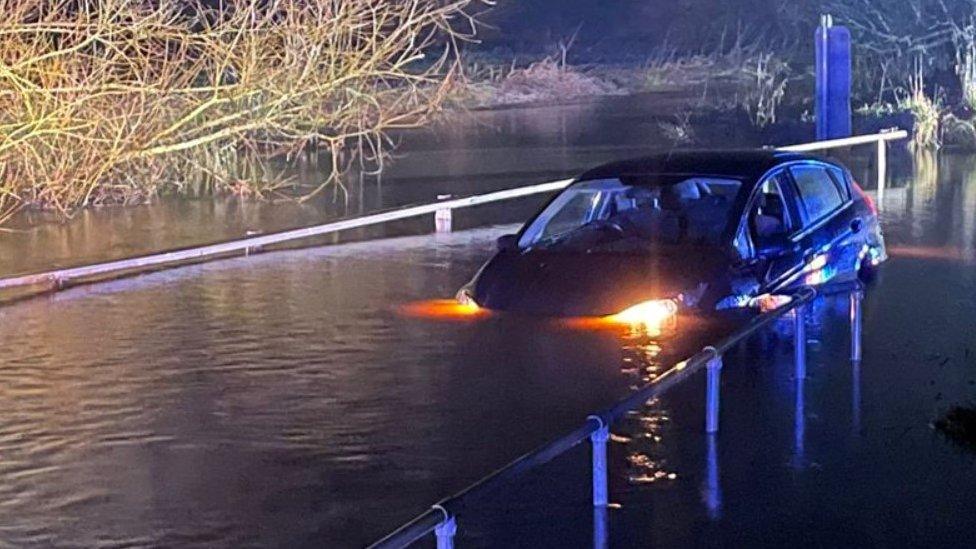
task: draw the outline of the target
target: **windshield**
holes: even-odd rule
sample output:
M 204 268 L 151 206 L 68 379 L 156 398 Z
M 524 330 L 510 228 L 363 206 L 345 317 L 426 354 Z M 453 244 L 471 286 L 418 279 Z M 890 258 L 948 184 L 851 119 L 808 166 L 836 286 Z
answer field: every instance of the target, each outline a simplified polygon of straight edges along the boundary
M 594 180 L 573 185 L 561 194 L 542 211 L 524 232 L 519 242 L 520 248 L 567 249 L 591 249 L 595 244 L 608 251 L 630 251 L 655 245 L 678 245 L 682 244 L 721 245 L 733 205 L 742 183 L 735 179 L 698 176 L 656 175 L 637 178 Z

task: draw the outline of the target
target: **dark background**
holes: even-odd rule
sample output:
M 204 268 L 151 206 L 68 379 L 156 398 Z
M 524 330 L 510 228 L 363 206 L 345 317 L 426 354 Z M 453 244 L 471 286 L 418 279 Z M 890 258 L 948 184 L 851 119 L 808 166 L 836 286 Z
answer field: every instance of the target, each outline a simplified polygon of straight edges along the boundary
M 822 0 L 801 0 L 789 2 L 778 0 L 518 0 L 500 0 L 480 18 L 489 27 L 482 30 L 483 47 L 520 53 L 543 52 L 578 32 L 578 38 L 570 54 L 584 61 L 637 60 L 651 49 L 663 46 L 685 53 L 731 46 L 739 35 L 746 41 L 780 42 L 784 45 L 806 44 L 819 19 L 820 10 L 826 9 Z

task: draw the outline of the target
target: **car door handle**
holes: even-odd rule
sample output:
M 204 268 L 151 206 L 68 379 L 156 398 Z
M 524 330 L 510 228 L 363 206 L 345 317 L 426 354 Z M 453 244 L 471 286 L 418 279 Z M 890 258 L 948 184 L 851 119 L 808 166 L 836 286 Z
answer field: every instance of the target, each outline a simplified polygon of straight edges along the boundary
M 854 234 L 860 232 L 863 227 L 863 221 L 859 218 L 852 220 L 850 226 L 851 230 Z

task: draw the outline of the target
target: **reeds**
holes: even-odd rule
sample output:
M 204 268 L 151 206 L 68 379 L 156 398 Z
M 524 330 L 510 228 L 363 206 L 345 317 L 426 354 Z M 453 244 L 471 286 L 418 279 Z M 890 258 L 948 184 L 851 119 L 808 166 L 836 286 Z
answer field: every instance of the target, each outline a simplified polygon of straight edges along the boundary
M 206 3 L 181 0 L 0 0 L 0 223 L 25 204 L 54 209 L 65 215 L 86 204 L 139 202 L 162 188 L 184 188 L 191 179 L 203 177 L 215 188 L 258 194 L 273 192 L 281 180 L 253 176 L 255 163 L 272 154 L 292 155 L 312 146 L 330 151 L 334 168 L 318 187 L 298 191 L 307 198 L 331 182 L 355 156 L 342 153 L 354 146 L 370 157 L 382 153 L 388 130 L 422 124 L 439 109 L 452 78 L 455 45 L 472 34 L 475 26 L 466 11 L 473 0 L 249 0 Z
M 899 109 L 911 113 L 914 119 L 914 128 L 912 145 L 919 149 L 938 149 L 941 145 L 941 124 L 944 108 L 937 94 L 934 99 L 925 93 L 924 77 L 921 63 L 917 61 L 915 75 L 910 78 L 908 89 L 902 92 L 897 99 L 897 105 Z
M 784 100 L 789 82 L 796 77 L 785 59 L 773 53 L 768 49 L 771 45 L 759 39 L 747 41 L 740 30 L 734 42 L 727 48 L 721 44 L 715 50 L 683 55 L 665 46 L 655 51 L 645 64 L 647 90 L 684 89 L 690 86 L 700 86 L 707 92 L 713 88 L 711 103 L 713 107 L 744 110 L 756 126 L 763 127 L 776 122 L 778 107 Z M 702 105 L 706 103 L 707 97 L 703 94 Z M 733 101 L 725 100 L 730 96 L 736 97 Z

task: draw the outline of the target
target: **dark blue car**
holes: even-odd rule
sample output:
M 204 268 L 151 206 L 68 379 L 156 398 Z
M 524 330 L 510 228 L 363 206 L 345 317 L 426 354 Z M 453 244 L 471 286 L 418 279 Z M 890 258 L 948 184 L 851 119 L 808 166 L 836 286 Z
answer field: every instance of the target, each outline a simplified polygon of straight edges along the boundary
M 842 165 L 808 155 L 762 150 L 713 152 L 675 152 L 607 164 L 584 173 L 548 203 L 518 234 L 500 237 L 497 253 L 458 294 L 460 302 L 487 309 L 556 316 L 612 316 L 628 321 L 650 321 L 688 310 L 708 311 L 758 306 L 796 287 L 872 277 L 877 266 L 887 257 L 875 206 Z

